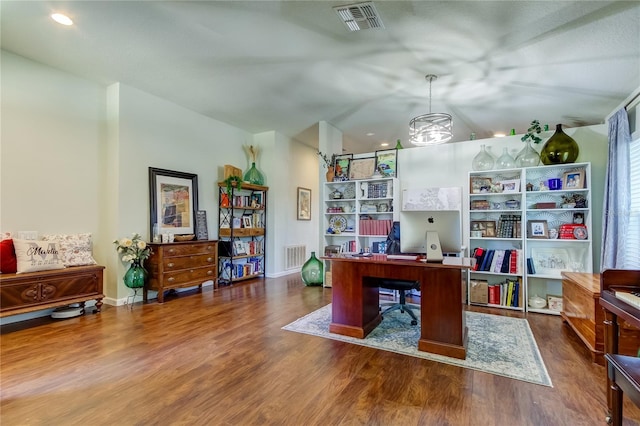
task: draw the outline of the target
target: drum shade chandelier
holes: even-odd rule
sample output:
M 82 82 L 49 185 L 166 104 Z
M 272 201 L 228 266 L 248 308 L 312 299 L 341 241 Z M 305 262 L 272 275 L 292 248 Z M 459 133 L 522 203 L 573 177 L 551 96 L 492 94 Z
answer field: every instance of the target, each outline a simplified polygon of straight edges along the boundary
M 440 144 L 448 142 L 452 139 L 452 119 L 451 115 L 444 113 L 431 113 L 431 85 L 432 81 L 437 79 L 437 75 L 429 74 L 424 77 L 429 83 L 429 113 L 418 116 L 412 119 L 409 124 L 409 130 L 410 142 L 417 146 L 423 146 Z

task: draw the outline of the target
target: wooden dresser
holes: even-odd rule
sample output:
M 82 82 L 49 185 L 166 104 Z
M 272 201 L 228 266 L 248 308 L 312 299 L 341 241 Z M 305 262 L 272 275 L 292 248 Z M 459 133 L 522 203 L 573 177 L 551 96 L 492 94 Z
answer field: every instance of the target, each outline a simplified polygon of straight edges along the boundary
M 592 361 L 604 366 L 604 324 L 605 316 L 599 302 L 600 294 L 600 274 L 569 272 L 562 272 L 563 311 L 561 313 L 563 320 L 572 328 L 587 347 L 591 353 Z M 640 329 L 623 322 L 620 327 L 620 353 L 627 355 L 637 355 L 638 345 L 640 341 Z
M 95 266 L 76 266 L 60 269 L 18 274 L 0 274 L 0 317 L 19 314 L 78 303 L 84 308 L 85 301 L 96 300 L 95 310 L 100 313 L 103 296 L 103 266 L 93 265 Z
M 195 241 L 164 243 L 149 243 L 153 251 L 149 259 L 145 262 L 145 267 L 149 273 L 149 277 L 145 286 L 143 298 L 145 303 L 148 299 L 148 290 L 157 290 L 157 301 L 162 304 L 164 300 L 164 291 L 171 289 L 198 286 L 201 292 L 203 282 L 212 281 L 217 288 L 217 241 L 213 240 L 205 241 Z

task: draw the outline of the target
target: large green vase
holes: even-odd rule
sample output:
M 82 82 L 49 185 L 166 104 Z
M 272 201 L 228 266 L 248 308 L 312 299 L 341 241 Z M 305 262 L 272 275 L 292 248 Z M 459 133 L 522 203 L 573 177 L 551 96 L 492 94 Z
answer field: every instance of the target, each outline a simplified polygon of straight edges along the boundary
M 252 166 L 251 167 L 245 174 L 243 179 L 246 181 L 250 182 L 251 184 L 260 185 L 264 185 L 264 178 L 261 172 L 256 168 L 255 163 L 256 162 L 252 162 Z
M 556 131 L 547 141 L 543 147 L 540 155 L 540 159 L 544 165 L 548 165 L 574 163 L 578 157 L 579 153 L 579 147 L 576 141 L 565 133 L 563 132 L 561 124 L 556 124 Z
M 301 270 L 301 274 L 303 282 L 307 286 L 319 286 L 323 284 L 323 263 L 315 256 L 315 252 L 311 252 L 311 257 L 306 261 Z
M 141 264 L 140 261 L 134 261 L 130 266 L 124 276 L 124 281 L 125 285 L 129 288 L 135 289 L 144 287 L 145 282 L 147 277 L 147 272 Z

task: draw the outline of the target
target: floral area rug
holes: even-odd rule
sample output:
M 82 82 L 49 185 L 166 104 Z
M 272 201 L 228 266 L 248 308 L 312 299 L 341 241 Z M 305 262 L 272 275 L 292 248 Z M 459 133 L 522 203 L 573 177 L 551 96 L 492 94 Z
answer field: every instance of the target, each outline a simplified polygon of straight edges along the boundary
M 468 331 L 467 358 L 462 360 L 417 350 L 417 343 L 420 337 L 420 326 L 410 326 L 410 319 L 407 314 L 396 311 L 386 314 L 383 321 L 364 339 L 359 339 L 328 332 L 331 319 L 331 303 L 283 327 L 282 329 L 346 342 L 458 366 L 532 383 L 552 387 L 551 381 L 527 320 L 473 312 L 465 312 Z M 419 319 L 419 306 L 412 305 Z

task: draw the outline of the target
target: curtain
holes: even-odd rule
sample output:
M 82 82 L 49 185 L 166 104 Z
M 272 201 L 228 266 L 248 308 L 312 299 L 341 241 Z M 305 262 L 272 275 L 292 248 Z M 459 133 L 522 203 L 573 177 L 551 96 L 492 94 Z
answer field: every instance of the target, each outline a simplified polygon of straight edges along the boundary
M 615 113 L 608 121 L 608 136 L 609 148 L 603 207 L 603 237 L 601 259 L 601 270 L 614 268 L 619 269 L 624 269 L 624 261 L 625 239 L 630 211 L 630 172 L 629 147 L 631 140 L 627 111 L 624 107 Z

